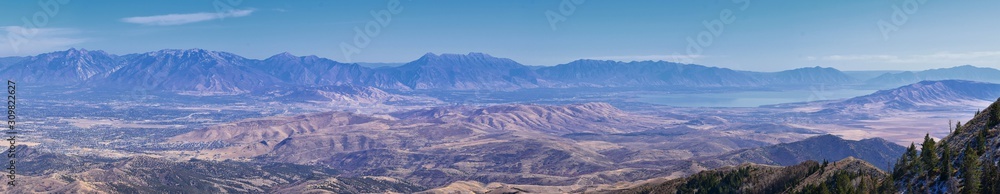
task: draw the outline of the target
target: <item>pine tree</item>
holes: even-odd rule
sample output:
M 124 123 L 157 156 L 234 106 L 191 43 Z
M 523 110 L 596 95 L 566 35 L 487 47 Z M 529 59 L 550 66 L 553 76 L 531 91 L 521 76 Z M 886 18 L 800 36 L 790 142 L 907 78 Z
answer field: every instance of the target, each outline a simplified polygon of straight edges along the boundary
M 893 167 L 892 175 L 893 179 L 898 179 L 896 180 L 902 179 L 906 176 L 908 172 L 912 172 L 914 171 L 917 154 L 915 146 L 912 142 L 911 144 L 907 149 L 905 153 L 898 159 L 896 163 Z
M 829 190 L 831 190 L 827 184 L 825 183 L 821 183 L 818 190 L 820 191 L 820 194 L 828 194 L 833 193 Z
M 856 189 L 851 183 L 851 177 L 847 172 L 841 171 L 839 171 L 834 174 L 833 180 L 833 184 L 834 184 L 832 188 L 835 189 L 835 193 L 857 193 L 855 189 Z
M 986 115 L 988 116 L 987 123 L 987 128 L 991 128 L 995 126 L 1000 123 L 1000 107 L 998 107 L 998 103 L 996 102 L 992 104 L 991 104 L 989 108 L 987 109 L 990 109 L 990 114 Z
M 981 173 L 979 167 L 979 156 L 971 147 L 966 149 L 965 154 L 963 157 L 961 169 L 962 173 L 963 182 L 962 193 L 966 193 L 971 194 L 980 192 Z
M 953 174 L 952 169 L 952 152 L 948 144 L 942 141 L 941 144 L 943 145 L 941 146 L 942 152 L 941 162 L 942 164 L 940 170 L 940 174 L 939 179 L 942 181 L 949 181 Z
M 930 138 L 928 132 L 925 136 L 921 151 L 921 158 L 922 167 L 924 171 L 928 172 L 928 177 L 932 177 L 937 174 L 937 170 L 938 160 L 936 153 L 935 142 L 932 138 Z
M 985 128 L 979 131 L 981 132 L 977 134 L 976 141 L 976 145 L 978 145 L 974 148 L 979 152 L 981 153 L 985 151 L 986 147 L 987 139 L 986 139 L 989 134 L 989 128 Z
M 829 163 L 827 159 L 824 159 L 822 164 L 820 168 L 820 174 L 821 174 L 825 173 L 825 169 L 828 165 Z
M 906 171 L 912 171 L 918 170 L 915 168 L 919 168 L 918 163 L 918 153 L 916 150 L 915 145 L 912 141 L 911 144 L 906 153 L 908 157 L 909 162 L 907 166 L 910 168 Z
M 961 122 L 959 121 L 957 121 L 955 128 L 955 134 L 959 134 L 961 131 Z
M 885 179 L 880 182 L 877 189 L 878 193 L 897 193 L 898 189 L 895 186 L 893 176 L 887 176 Z
M 983 171 L 981 176 L 980 189 L 981 193 L 1000 193 L 1000 171 L 996 165 L 989 163 L 983 164 Z

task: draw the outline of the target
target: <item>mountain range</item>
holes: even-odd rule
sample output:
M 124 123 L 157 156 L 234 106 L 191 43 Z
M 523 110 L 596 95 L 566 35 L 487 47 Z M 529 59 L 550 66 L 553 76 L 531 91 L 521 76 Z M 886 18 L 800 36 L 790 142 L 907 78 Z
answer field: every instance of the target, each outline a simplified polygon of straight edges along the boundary
M 874 165 L 883 170 L 891 170 L 890 165 L 896 158 L 904 153 L 906 148 L 881 138 L 875 138 L 859 140 L 846 140 L 833 135 L 820 135 L 800 141 L 788 143 L 784 143 L 768 146 L 741 150 L 719 155 L 702 162 L 709 166 L 720 167 L 728 165 L 734 166 L 745 163 L 787 166 L 794 165 L 806 160 L 821 161 L 825 160 L 836 161 L 851 157 L 861 159 Z
M 864 161 L 853 157 L 849 157 L 842 160 L 828 163 L 819 163 L 815 161 L 808 161 L 793 165 L 785 166 L 772 166 L 749 163 L 745 164 L 700 172 L 696 174 L 685 178 L 662 181 L 653 181 L 623 189 L 601 191 L 595 193 L 892 193 L 891 187 L 886 186 L 890 183 L 884 179 L 889 175 Z
M 896 86 L 914 83 L 927 80 L 942 80 L 957 79 L 984 82 L 1000 83 L 1000 70 L 983 67 L 977 67 L 969 65 L 956 66 L 958 67 L 933 69 L 921 71 L 909 71 L 893 73 L 886 73 L 866 81 L 869 84 L 875 85 Z
M 610 133 L 644 130 L 664 122 L 649 117 L 629 115 L 603 102 L 562 106 L 522 105 L 502 105 L 486 107 L 440 107 L 383 114 L 357 114 L 337 111 L 287 117 L 274 117 L 254 119 L 210 127 L 174 137 L 167 141 L 189 144 L 222 142 L 228 146 L 222 148 L 201 150 L 195 157 L 216 160 L 253 160 L 329 166 L 353 175 L 382 175 L 405 178 L 421 185 L 441 185 L 455 181 L 468 179 L 492 182 L 546 182 L 565 184 L 583 180 L 604 182 L 611 180 L 622 180 L 627 176 L 622 173 L 644 176 L 658 174 L 660 170 L 637 169 L 614 171 L 616 164 L 593 148 L 580 146 L 575 142 L 557 138 L 559 135 L 576 132 Z
M 526 66 L 510 59 L 494 57 L 484 53 L 452 54 L 427 54 L 406 64 L 373 68 L 353 63 L 342 63 L 314 56 L 297 56 L 285 52 L 262 60 L 245 58 L 231 53 L 198 49 L 169 49 L 137 54 L 115 55 L 104 52 L 81 49 L 72 49 L 26 57 L 0 57 L 0 75 L 36 85 L 66 85 L 88 87 L 117 87 L 133 89 L 137 88 L 206 95 L 246 93 L 289 86 L 355 85 L 395 90 L 511 90 L 531 88 L 602 87 L 788 87 L 821 85 L 888 85 L 936 79 L 969 79 L 1000 83 L 1000 70 L 966 66 L 915 72 L 890 72 L 868 80 L 862 80 L 832 68 L 811 67 L 777 72 L 755 72 L 660 61 L 623 62 L 602 60 L 578 60 L 565 64 L 543 67 Z
M 889 110 L 912 110 L 923 107 L 955 105 L 959 106 L 968 105 L 972 102 L 986 102 L 994 100 L 998 96 L 1000 96 L 1000 84 L 960 80 L 941 80 L 937 81 L 922 81 L 892 89 L 881 90 L 871 94 L 852 98 L 824 105 L 826 108 L 836 110 L 861 110 L 866 109 Z
M 273 163 L 192 160 L 174 161 L 156 157 L 140 156 L 121 158 L 106 158 L 95 156 L 81 156 L 47 152 L 20 144 L 17 149 L 19 165 L 17 179 L 18 185 L 0 188 L 1 193 L 32 193 L 43 192 L 66 193 L 266 193 L 410 193 L 427 189 L 416 185 L 388 177 L 359 176 L 355 177 L 343 176 L 333 169 L 313 166 Z
M 700 130 L 682 125 L 685 121 L 635 114 L 622 111 L 606 103 L 558 105 L 506 104 L 481 107 L 469 106 L 450 106 L 398 111 L 387 113 L 364 114 L 336 111 L 302 115 L 259 118 L 212 126 L 175 136 L 165 141 L 171 145 L 217 144 L 221 146 L 178 155 L 208 160 L 264 161 L 323 166 L 340 170 L 347 176 L 387 176 L 429 187 L 437 187 L 460 181 L 496 182 L 514 184 L 567 185 L 590 185 L 689 174 L 712 167 L 759 161 L 768 164 L 795 164 L 811 159 L 839 159 L 850 156 L 880 161 L 891 160 L 900 147 L 879 139 L 850 141 L 830 136 L 821 136 L 800 142 L 767 147 L 762 150 L 743 150 L 748 148 L 771 145 L 773 140 L 816 135 L 811 131 L 767 133 L 763 131 L 736 130 L 749 126 L 733 126 L 733 130 Z M 779 125 L 765 128 L 784 128 Z
M 795 158 L 799 156 L 819 155 L 840 157 L 843 156 L 822 146 L 845 146 L 844 150 L 854 150 L 855 154 L 876 156 L 882 159 L 859 159 L 854 154 L 834 162 L 810 160 L 788 166 L 776 166 L 753 163 L 747 163 L 702 171 L 683 178 L 656 178 L 638 181 L 586 187 L 570 187 L 500 184 L 484 184 L 472 181 L 459 182 L 425 191 L 427 193 L 449 193 L 466 191 L 483 193 L 496 192 L 561 192 L 584 193 L 996 193 L 1000 192 L 1000 102 L 998 99 L 963 124 L 957 125 L 949 135 L 939 140 L 928 137 L 920 144 L 912 144 L 902 152 L 898 145 L 892 145 L 891 154 L 899 153 L 895 162 L 888 170 L 881 170 L 865 160 L 888 162 L 888 155 L 862 149 L 876 149 L 883 146 L 860 147 L 855 148 L 850 144 L 892 144 L 876 139 L 845 141 L 830 135 L 817 136 L 803 141 L 738 151 L 722 155 L 716 158 L 758 158 L 751 155 L 765 154 L 769 158 Z M 766 159 L 761 163 L 775 163 Z
M 121 57 L 115 56 L 102 51 L 92 51 L 71 49 L 66 51 L 49 53 L 29 57 L 17 58 L 6 58 L 0 62 L 8 64 L 0 64 L 4 69 L 0 70 L 0 74 L 9 79 L 26 83 L 34 83 L 38 85 L 65 85 L 82 83 L 87 81 L 102 80 L 108 77 L 110 73 L 114 72 L 119 69 L 125 64 Z

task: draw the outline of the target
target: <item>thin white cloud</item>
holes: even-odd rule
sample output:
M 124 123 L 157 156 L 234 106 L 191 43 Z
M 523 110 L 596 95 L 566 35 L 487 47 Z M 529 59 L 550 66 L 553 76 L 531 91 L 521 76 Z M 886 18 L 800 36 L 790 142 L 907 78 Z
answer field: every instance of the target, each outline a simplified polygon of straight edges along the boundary
M 32 55 L 41 53 L 67 49 L 73 46 L 87 41 L 88 39 L 79 37 L 80 30 L 68 28 L 27 28 L 20 26 L 0 26 L 0 56 L 21 56 Z
M 995 61 L 1000 58 L 1000 51 L 980 51 L 976 52 L 966 52 L 962 53 L 946 52 L 940 52 L 931 54 L 915 55 L 833 55 L 818 57 L 810 56 L 805 59 L 810 60 L 841 61 L 878 62 L 881 63 L 972 63 L 990 61 Z
M 146 25 L 156 25 L 160 26 L 179 25 L 198 22 L 220 19 L 227 18 L 231 18 L 248 16 L 256 10 L 250 9 L 246 9 L 244 10 L 233 10 L 225 12 L 212 13 L 206 12 L 183 14 L 171 14 L 150 16 L 130 17 L 121 19 L 122 22 Z
M 634 55 L 630 56 L 609 56 L 591 57 L 590 59 L 600 60 L 627 61 L 664 61 L 681 62 L 690 63 L 691 60 L 702 58 L 705 57 L 702 55 Z

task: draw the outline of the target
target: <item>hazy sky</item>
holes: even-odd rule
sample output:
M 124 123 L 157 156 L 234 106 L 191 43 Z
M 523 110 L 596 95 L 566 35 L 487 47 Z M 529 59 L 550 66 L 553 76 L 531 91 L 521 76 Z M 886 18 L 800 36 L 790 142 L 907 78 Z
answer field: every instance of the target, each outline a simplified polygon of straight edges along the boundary
M 0 1 L 0 56 L 23 56 L 67 49 L 71 47 L 105 51 L 116 54 L 138 53 L 170 48 L 199 48 L 230 52 L 258 60 L 285 51 L 298 55 L 315 55 L 345 62 L 407 62 L 428 52 L 441 53 L 485 52 L 498 57 L 510 58 L 527 65 L 556 65 L 583 58 L 621 60 L 670 60 L 743 70 L 774 71 L 809 66 L 834 67 L 843 70 L 913 70 L 968 65 L 1000 68 L 1000 1 L 882 0 L 796 1 L 724 0 L 622 1 L 600 0 L 531 1 L 524 0 L 486 1 L 245 1 L 237 0 L 199 1 L 128 1 L 114 2 L 40 0 L 40 1 Z M 373 13 L 392 16 L 380 22 Z M 358 31 L 371 36 L 357 40 Z M 49 3 L 59 6 L 40 6 Z

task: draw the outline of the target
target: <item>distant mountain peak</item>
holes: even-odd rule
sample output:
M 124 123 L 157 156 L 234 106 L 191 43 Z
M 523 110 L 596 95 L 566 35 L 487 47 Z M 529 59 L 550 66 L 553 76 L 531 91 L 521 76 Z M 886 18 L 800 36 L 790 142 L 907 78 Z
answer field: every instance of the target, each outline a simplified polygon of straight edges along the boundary
M 239 60 L 246 60 L 241 56 L 231 53 L 219 51 L 214 51 L 196 48 L 190 49 L 166 49 L 150 52 L 142 54 L 146 56 L 159 58 L 166 57 L 170 58 L 189 59 L 198 58 L 209 59 L 220 62 L 231 62 Z
M 788 70 L 783 71 L 785 72 L 800 71 L 831 71 L 829 72 L 838 71 L 839 73 L 839 70 L 835 68 L 829 67 L 813 66 L 815 67 L 805 67 Z
M 946 68 L 939 68 L 920 71 L 907 71 L 895 73 L 887 73 L 871 79 L 866 82 L 873 85 L 896 86 L 913 83 L 925 80 L 941 80 L 956 79 L 977 81 L 995 83 L 1000 83 L 1000 70 L 987 67 L 978 67 L 970 65 L 963 65 Z
M 810 67 L 798 68 L 801 69 L 814 69 L 831 70 L 836 70 L 836 69 L 832 67 L 828 67 L 814 66 L 815 67 Z
M 983 82 L 972 81 L 966 80 L 958 80 L 951 79 L 947 80 L 924 80 L 910 85 L 923 85 L 944 84 L 959 84 L 978 83 L 985 83 Z
M 479 52 L 470 52 L 466 54 L 466 56 L 473 57 L 493 57 L 491 55 Z
M 711 166 L 719 166 L 732 165 L 749 162 L 760 164 L 783 165 L 793 165 L 808 160 L 820 161 L 825 159 L 833 161 L 854 158 L 859 158 L 872 163 L 882 169 L 891 169 L 887 162 L 894 161 L 895 157 L 905 152 L 905 147 L 886 141 L 880 138 L 875 138 L 859 140 L 847 140 L 835 135 L 825 134 L 812 137 L 799 141 L 734 151 L 718 156 L 714 156 L 702 163 Z
M 927 80 L 903 86 L 897 88 L 878 91 L 872 94 L 851 98 L 840 102 L 829 104 L 827 108 L 833 108 L 841 110 L 862 110 L 876 108 L 885 108 L 901 110 L 906 110 L 929 106 L 957 105 L 971 101 L 991 100 L 1000 95 L 1000 84 L 989 83 L 963 80 Z
M 78 49 L 74 47 L 72 48 L 71 48 L 67 50 L 66 51 L 70 53 L 84 53 L 89 52 L 85 49 Z
M 270 57 L 264 60 L 286 59 L 295 59 L 300 58 L 288 52 L 283 52 L 278 54 L 277 54 Z
M 215 51 L 210 51 L 198 48 L 193 48 L 189 49 L 163 49 L 156 51 L 150 52 L 148 53 L 168 54 L 182 54 L 203 53 L 212 53 Z
M 85 49 L 80 49 L 72 48 L 65 51 L 63 51 L 48 53 L 40 55 L 38 56 L 44 56 L 52 58 L 53 57 L 78 58 L 85 58 L 89 56 L 87 55 L 90 55 L 92 51 L 88 51 Z M 107 54 L 102 51 L 94 51 L 95 53 L 93 54 L 101 54 L 105 55 Z
M 831 140 L 838 141 L 844 140 L 844 139 L 836 135 L 830 134 L 822 134 L 824 135 L 820 135 L 808 138 L 806 139 L 815 140 L 822 140 L 827 141 Z
M 953 71 L 966 71 L 987 70 L 992 70 L 992 68 L 984 67 L 979 67 L 967 64 L 963 65 L 957 66 L 942 68 L 938 68 L 921 71 L 918 71 L 918 73 L 929 72 Z
M 570 62 L 570 64 L 577 63 L 624 63 L 622 62 L 612 60 L 608 60 L 592 59 L 580 59 Z
M 66 85 L 78 84 L 84 81 L 89 80 L 95 77 L 100 78 L 108 72 L 112 70 L 119 64 L 116 60 L 116 56 L 111 55 L 99 50 L 95 51 L 89 51 L 85 49 L 70 48 L 64 51 L 59 51 L 41 54 L 18 60 L 16 64 L 10 64 L 0 71 L 0 75 L 19 80 L 43 84 Z
M 62 57 L 79 57 L 88 55 L 92 54 L 109 55 L 111 55 L 101 50 L 87 51 L 89 50 L 83 49 L 71 48 L 64 51 L 58 51 L 40 54 L 32 57 L 41 57 L 45 56 L 49 57 L 53 57 L 57 56 Z
M 35 58 L 40 59 L 51 60 L 57 58 L 64 58 L 67 60 L 80 60 L 88 58 L 98 57 L 102 58 L 107 57 L 115 57 L 101 50 L 89 51 L 85 49 L 80 49 L 73 48 L 63 51 L 59 51 L 41 54 L 34 56 L 28 58 Z
M 432 52 L 428 52 L 423 55 L 421 56 L 424 57 L 435 57 L 438 55 Z
M 499 58 L 487 54 L 475 52 L 471 52 L 467 54 L 463 54 L 445 53 L 437 55 L 433 53 L 428 53 L 416 60 L 407 64 L 411 64 L 421 66 L 429 65 L 436 66 L 455 66 L 453 65 L 467 66 L 474 65 L 472 66 L 486 65 L 490 66 L 495 65 L 499 65 L 511 67 L 514 66 L 524 66 L 508 58 Z
M 961 65 L 952 67 L 944 68 L 936 68 L 939 69 L 977 69 L 982 68 L 984 67 L 979 67 L 968 64 L 964 64 L 966 65 Z M 933 68 L 932 70 L 934 70 Z
M 505 58 L 500 58 L 494 57 L 488 54 L 477 52 L 471 52 L 466 54 L 450 53 L 435 54 L 430 52 L 428 52 L 419 59 L 447 60 L 464 59 L 507 59 Z

